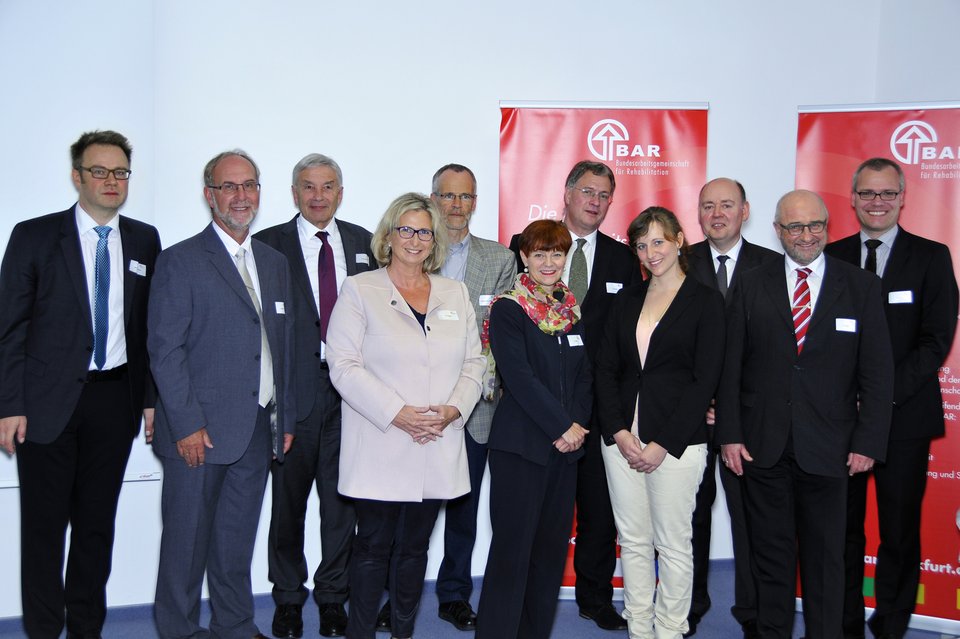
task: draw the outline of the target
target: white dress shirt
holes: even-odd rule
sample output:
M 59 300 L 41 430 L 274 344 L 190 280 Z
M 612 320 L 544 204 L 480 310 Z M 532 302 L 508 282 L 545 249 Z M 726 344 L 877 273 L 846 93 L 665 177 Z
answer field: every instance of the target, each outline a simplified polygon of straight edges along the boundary
M 121 242 L 118 215 L 114 215 L 106 225 L 112 229 L 107 239 L 110 263 L 110 286 L 108 298 L 108 321 L 106 355 L 103 370 L 108 370 L 122 365 L 127 362 L 123 300 L 124 277 L 122 244 Z M 93 322 L 96 249 L 99 239 L 98 233 L 94 229 L 98 224 L 78 203 L 75 210 L 90 307 L 91 326 Z M 92 353 L 88 370 L 97 370 Z
M 593 263 L 595 254 L 598 235 L 598 229 L 593 232 L 586 236 L 581 237 L 571 232 L 572 245 L 568 252 L 563 274 L 563 282 L 569 285 L 569 280 L 571 264 L 571 257 L 577 248 L 577 239 L 585 239 L 586 241 L 583 247 L 583 251 L 587 267 L 587 282 L 588 290 L 592 279 Z
M 893 244 L 898 233 L 899 226 L 895 225 L 891 229 L 876 238 L 881 241 L 881 245 L 877 247 L 876 252 L 877 269 L 876 274 L 882 278 L 892 249 Z M 860 264 L 865 269 L 868 250 L 864 243 L 871 238 L 861 230 L 859 234 L 860 240 Z
M 721 255 L 725 255 L 729 258 L 726 262 L 727 279 L 728 285 L 732 280 L 734 271 L 738 262 L 739 254 L 743 245 L 743 239 L 740 235 L 736 244 L 725 253 L 720 252 L 708 241 L 707 243 L 709 247 L 712 258 L 713 269 L 715 274 L 719 272 L 720 263 L 717 258 Z

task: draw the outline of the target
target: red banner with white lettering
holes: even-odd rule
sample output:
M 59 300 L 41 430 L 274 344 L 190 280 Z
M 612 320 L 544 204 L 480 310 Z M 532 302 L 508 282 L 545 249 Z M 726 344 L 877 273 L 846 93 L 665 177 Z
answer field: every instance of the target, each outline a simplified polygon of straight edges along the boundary
M 532 107 L 503 105 L 501 109 L 499 201 L 500 241 L 506 243 L 535 219 L 562 219 L 564 184 L 570 169 L 581 160 L 603 162 L 614 172 L 617 190 L 601 231 L 621 241 L 626 241 L 625 233 L 630 221 L 645 208 L 652 205 L 664 206 L 677 214 L 690 241 L 703 239 L 697 221 L 697 197 L 706 177 L 707 111 L 704 105 L 675 108 Z
M 832 241 L 855 233 L 860 229 L 851 206 L 851 179 L 858 165 L 865 159 L 879 156 L 898 161 L 906 176 L 906 192 L 899 224 L 909 231 L 949 245 L 956 273 L 960 257 L 960 224 L 957 213 L 960 202 L 960 108 L 932 105 L 924 107 L 830 110 L 810 109 L 799 114 L 796 187 L 814 190 L 822 196 L 830 212 L 829 237 Z M 922 518 L 920 580 L 915 615 L 960 621 L 960 533 L 960 471 L 960 339 L 956 341 L 939 375 L 948 435 L 932 443 Z M 876 506 L 871 483 L 868 507 L 864 594 L 869 608 L 874 606 L 874 579 L 878 539 Z
M 626 230 L 631 220 L 649 205 L 663 206 L 677 213 L 689 242 L 702 240 L 697 217 L 697 201 L 700 188 L 706 180 L 707 112 L 705 104 L 672 108 L 639 106 L 632 108 L 594 106 L 586 107 L 505 105 L 501 107 L 499 233 L 500 241 L 505 244 L 531 222 L 538 219 L 563 219 L 565 179 L 571 168 L 581 160 L 603 162 L 613 171 L 616 182 L 614 197 L 601 231 L 622 242 L 626 242 Z M 563 581 L 564 586 L 574 586 L 573 552 L 576 541 L 576 526 L 574 522 Z M 623 587 L 618 560 L 613 586 Z

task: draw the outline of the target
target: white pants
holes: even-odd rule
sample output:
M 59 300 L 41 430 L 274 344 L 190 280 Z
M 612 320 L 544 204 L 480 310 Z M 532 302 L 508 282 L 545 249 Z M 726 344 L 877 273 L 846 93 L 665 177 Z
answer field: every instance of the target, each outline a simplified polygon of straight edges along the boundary
M 601 446 L 613 510 L 621 548 L 621 562 L 624 584 L 624 613 L 631 639 L 679 639 L 688 629 L 687 618 L 691 604 L 693 571 L 692 550 L 692 519 L 698 487 L 706 464 L 707 444 L 695 444 L 687 447 L 679 460 L 668 454 L 657 470 L 649 474 L 631 469 L 616 445 Z M 659 554 L 657 570 L 655 552 Z

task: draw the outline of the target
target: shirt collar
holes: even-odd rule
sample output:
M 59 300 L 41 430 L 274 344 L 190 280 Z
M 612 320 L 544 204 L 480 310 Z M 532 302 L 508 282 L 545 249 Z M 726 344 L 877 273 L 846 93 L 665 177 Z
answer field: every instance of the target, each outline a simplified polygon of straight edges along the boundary
M 880 240 L 886 247 L 891 248 L 899 230 L 899 225 L 894 225 L 893 227 L 875 239 Z M 861 230 L 859 233 L 861 245 L 866 241 L 870 239 L 874 239 Z
M 788 275 L 797 269 L 804 268 L 811 269 L 812 273 L 821 278 L 823 277 L 825 269 L 825 258 L 822 252 L 812 262 L 804 266 L 797 263 L 787 255 L 785 255 L 785 268 Z
M 591 247 L 595 245 L 596 243 L 599 231 L 598 229 L 589 234 L 585 236 L 579 236 L 572 231 L 568 230 L 575 246 L 577 239 L 582 239 L 586 240 L 586 245 Z
M 741 234 L 734 246 L 724 253 L 719 252 L 709 240 L 707 241 L 713 261 L 716 261 L 717 257 L 721 255 L 725 255 L 735 262 L 738 260 L 739 254 L 743 245 L 743 239 Z
M 76 205 L 75 216 L 79 234 L 82 235 L 100 225 L 86 212 L 78 202 Z M 108 226 L 115 231 L 119 232 L 119 214 L 114 214 L 105 226 Z
M 302 238 L 308 238 L 313 237 L 319 241 L 319 238 L 316 238 L 316 233 L 320 231 L 326 231 L 328 234 L 328 241 L 339 237 L 339 231 L 336 218 L 333 218 L 326 228 L 320 229 L 305 219 L 302 214 L 298 214 L 297 219 L 298 228 Z
M 251 235 L 249 232 L 242 243 L 237 243 L 235 239 L 230 236 L 218 225 L 214 222 L 212 222 L 214 230 L 224 245 L 227 251 L 231 257 L 235 257 L 239 248 L 244 248 L 246 252 L 250 252 L 252 248 L 251 239 Z

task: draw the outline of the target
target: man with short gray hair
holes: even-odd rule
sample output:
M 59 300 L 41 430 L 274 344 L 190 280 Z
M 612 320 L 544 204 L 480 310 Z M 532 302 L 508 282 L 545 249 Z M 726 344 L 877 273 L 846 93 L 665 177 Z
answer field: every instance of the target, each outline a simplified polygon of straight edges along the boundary
M 314 152 L 301 159 L 293 169 L 291 192 L 298 212 L 290 221 L 258 232 L 254 237 L 284 254 L 289 262 L 295 291 L 293 299 L 297 414 L 297 444 L 283 462 L 272 464 L 272 509 L 268 551 L 269 578 L 273 584 L 273 596 L 276 606 L 272 631 L 277 638 L 302 636 L 302 608 L 307 598 L 307 566 L 304 550 L 304 521 L 311 488 L 316 485 L 320 503 L 320 534 L 322 558 L 314 574 L 313 596 L 319 607 L 321 636 L 343 636 L 348 618 L 344 606 L 349 594 L 348 563 L 357 518 L 351 501 L 338 494 L 341 400 L 330 381 L 326 358 L 326 325 L 344 278 L 378 267 L 370 249 L 370 233 L 361 227 L 334 217 L 343 199 L 342 168 L 331 158 Z

